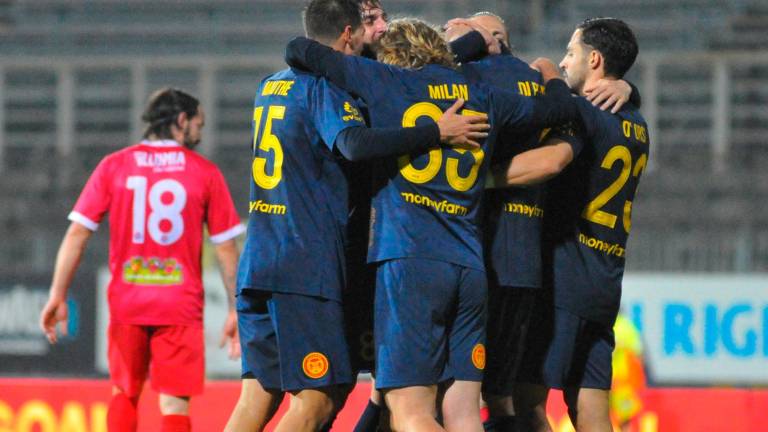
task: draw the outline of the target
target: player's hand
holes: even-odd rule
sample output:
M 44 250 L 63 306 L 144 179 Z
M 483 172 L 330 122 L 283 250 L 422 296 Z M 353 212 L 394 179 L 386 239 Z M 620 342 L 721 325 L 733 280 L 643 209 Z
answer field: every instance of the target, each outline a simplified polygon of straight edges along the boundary
M 454 18 L 446 23 L 445 27 L 447 31 L 456 26 L 464 26 L 468 27 L 472 30 L 478 31 L 481 34 L 485 41 L 488 54 L 493 55 L 497 55 L 501 53 L 500 41 L 493 36 L 490 30 L 474 21 L 462 18 Z M 460 35 L 468 33 L 468 30 Z M 447 40 L 451 41 L 454 39 L 449 39 Z
M 585 96 L 594 106 L 598 106 L 604 111 L 610 108 L 612 113 L 618 112 L 625 103 L 629 100 L 632 90 L 628 83 L 623 80 L 617 80 L 602 78 L 596 82 L 584 87 Z
M 55 344 L 58 341 L 56 328 L 58 324 L 60 333 L 65 337 L 67 334 L 67 328 L 68 308 L 65 300 L 49 298 L 49 299 L 41 312 L 39 325 L 48 340 L 51 344 Z
M 235 311 L 231 310 L 228 315 L 223 328 L 222 335 L 220 340 L 219 347 L 222 348 L 226 345 L 228 345 L 228 357 L 231 359 L 238 359 L 241 355 L 241 348 L 238 331 L 237 322 L 237 316 Z
M 465 24 L 456 24 L 452 25 L 446 24 L 444 28 L 445 30 L 445 38 L 449 43 L 454 41 L 471 32 L 473 29 L 469 26 Z
M 488 118 L 486 114 L 470 115 L 462 115 L 457 112 L 463 105 L 465 101 L 459 98 L 449 109 L 445 111 L 441 117 L 437 122 L 440 132 L 441 142 L 455 147 L 462 147 L 471 149 L 480 147 L 479 140 L 487 137 L 490 126 L 488 123 Z
M 530 63 L 530 67 L 538 71 L 542 74 L 542 78 L 545 83 L 552 79 L 560 78 L 562 77 L 559 69 L 550 59 L 541 57 L 535 60 L 534 62 Z

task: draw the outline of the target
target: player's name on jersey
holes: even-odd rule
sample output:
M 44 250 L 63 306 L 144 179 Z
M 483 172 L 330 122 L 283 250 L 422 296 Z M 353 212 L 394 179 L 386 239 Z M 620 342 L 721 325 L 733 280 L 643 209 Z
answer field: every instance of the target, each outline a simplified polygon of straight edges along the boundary
M 428 85 L 429 98 L 437 100 L 455 100 L 460 98 L 466 101 L 469 101 L 469 96 L 468 85 L 464 84 L 436 84 L 434 85 Z
M 625 258 L 625 248 L 617 243 L 611 243 L 592 237 L 582 233 L 579 233 L 578 238 L 580 243 L 585 245 L 590 248 L 608 255 L 612 255 L 621 258 Z
M 264 85 L 261 95 L 264 96 L 268 96 L 272 95 L 279 96 L 287 96 L 293 85 L 295 81 L 291 80 L 277 80 L 273 81 L 267 81 Z
M 265 202 L 261 200 L 255 201 L 250 201 L 249 206 L 249 213 L 261 213 L 277 215 L 285 215 L 287 211 L 287 206 L 280 204 L 274 204 Z
M 640 142 L 647 143 L 647 131 L 644 125 L 637 124 L 632 122 L 628 120 L 624 120 L 622 123 L 622 131 L 625 137 L 629 138 L 633 138 Z
M 529 205 L 524 203 L 514 202 L 506 202 L 504 205 L 504 210 L 509 213 L 519 214 L 525 216 L 532 218 L 543 218 L 544 214 L 544 210 L 536 205 Z
M 519 81 L 518 86 L 519 94 L 525 96 L 529 97 L 541 95 L 545 94 L 545 86 L 536 82 L 528 81 Z
M 134 158 L 137 166 L 143 168 L 153 168 L 155 172 L 162 172 L 181 171 L 185 169 L 186 162 L 184 151 L 147 152 L 141 151 L 136 151 L 134 154 Z
M 468 208 L 454 203 L 448 202 L 447 200 L 437 201 L 427 196 L 423 195 L 406 192 L 401 192 L 401 196 L 407 203 L 414 204 L 430 208 L 439 212 L 454 215 L 463 216 L 467 215 L 469 211 Z

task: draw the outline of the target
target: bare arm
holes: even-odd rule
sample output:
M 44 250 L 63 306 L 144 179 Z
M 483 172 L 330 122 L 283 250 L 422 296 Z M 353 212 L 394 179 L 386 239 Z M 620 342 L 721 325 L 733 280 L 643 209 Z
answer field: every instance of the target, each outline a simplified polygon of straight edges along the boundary
M 40 326 L 50 343 L 57 343 L 56 325 L 61 322 L 65 324 L 59 326 L 61 333 L 66 335 L 66 325 L 67 315 L 66 296 L 92 232 L 77 222 L 72 222 L 69 227 L 59 248 L 56 259 L 53 278 L 49 293 L 49 298 L 40 315 Z
M 541 183 L 559 174 L 573 159 L 574 155 L 572 145 L 568 142 L 557 139 L 551 139 L 542 146 L 519 154 L 512 158 L 505 172 L 495 173 L 496 183 L 509 186 L 526 186 Z
M 240 347 L 237 329 L 237 319 L 235 307 L 236 277 L 239 254 L 235 239 L 231 239 L 215 245 L 215 251 L 222 279 L 226 292 L 228 307 L 228 313 L 222 333 L 220 344 L 221 348 L 229 342 L 228 354 L 230 358 L 236 358 L 240 356 Z

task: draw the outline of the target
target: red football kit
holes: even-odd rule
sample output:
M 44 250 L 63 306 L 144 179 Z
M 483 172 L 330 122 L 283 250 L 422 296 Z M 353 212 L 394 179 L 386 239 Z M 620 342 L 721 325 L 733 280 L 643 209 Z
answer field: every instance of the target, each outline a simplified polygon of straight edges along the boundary
M 192 355 L 197 369 L 202 366 L 202 320 L 204 296 L 201 275 L 203 224 L 207 225 L 211 241 L 216 244 L 229 240 L 244 232 L 223 175 L 212 162 L 171 140 L 142 142 L 111 154 L 101 161 L 87 182 L 69 218 L 93 231 L 97 229 L 105 213 L 109 212 L 110 237 L 109 266 L 112 277 L 107 291 L 110 310 L 110 367 L 114 381 L 128 393 L 144 380 L 140 365 L 148 363 L 147 350 L 162 351 L 165 345 L 159 340 L 144 348 L 137 347 L 129 360 L 124 351 L 138 341 L 137 335 L 119 330 L 130 326 L 179 326 L 187 328 L 188 336 L 175 338 L 186 340 L 194 345 Z

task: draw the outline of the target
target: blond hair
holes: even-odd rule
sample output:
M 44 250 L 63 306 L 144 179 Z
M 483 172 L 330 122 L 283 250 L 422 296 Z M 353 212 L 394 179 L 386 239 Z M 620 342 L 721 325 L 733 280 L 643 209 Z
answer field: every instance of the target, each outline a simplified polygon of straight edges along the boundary
M 401 67 L 415 69 L 423 67 L 428 64 L 436 64 L 456 68 L 453 55 L 439 30 L 424 21 L 413 18 L 404 18 L 391 21 L 386 32 L 378 43 L 377 54 L 378 60 L 384 63 Z

